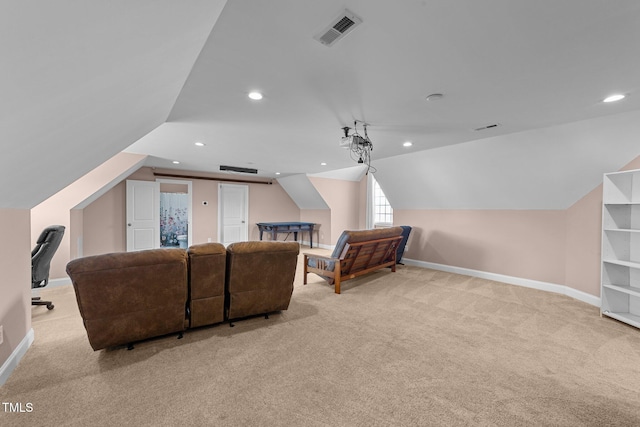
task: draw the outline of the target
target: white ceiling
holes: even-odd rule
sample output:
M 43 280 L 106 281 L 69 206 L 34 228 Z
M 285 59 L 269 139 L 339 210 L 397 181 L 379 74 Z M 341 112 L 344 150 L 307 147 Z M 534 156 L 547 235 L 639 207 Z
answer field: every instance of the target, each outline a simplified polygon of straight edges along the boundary
M 220 164 L 256 168 L 261 175 L 275 178 L 274 174 L 319 173 L 354 166 L 347 150 L 338 147 L 342 126 L 352 126 L 354 119 L 369 122 L 368 133 L 374 145 L 373 161 L 396 155 L 633 110 L 640 108 L 640 9 L 639 1 L 566 0 L 522 1 L 506 0 L 404 1 L 338 0 L 313 1 L 275 0 L 267 2 L 238 0 L 227 2 L 165 124 L 130 147 L 130 151 L 153 155 L 151 165 L 202 171 L 217 171 Z M 346 7 L 364 20 L 353 32 L 330 48 L 322 45 L 312 37 Z M 629 96 L 618 104 L 602 104 L 602 98 L 617 91 Z M 258 102 L 247 99 L 248 91 L 261 90 L 266 98 Z M 435 103 L 425 100 L 430 93 L 443 93 L 445 98 Z M 501 126 L 481 132 L 473 129 L 497 123 Z M 408 150 L 401 145 L 408 140 L 414 143 Z M 194 147 L 196 140 L 207 144 L 203 148 Z
M 485 158 L 504 158 L 510 140 L 497 138 L 640 109 L 640 3 L 636 0 L 423 0 L 320 0 L 192 0 L 183 3 L 170 0 L 55 1 L 0 3 L 0 178 L 0 208 L 30 208 L 123 150 L 150 155 L 149 165 L 193 171 L 218 171 L 219 164 L 256 168 L 265 178 L 298 174 L 349 176 L 355 164 L 338 144 L 344 127 L 359 119 L 370 124 L 368 132 L 374 145 L 373 165 L 403 167 L 393 156 L 406 155 L 414 162 L 453 144 L 475 144 L 471 153 L 482 152 Z M 362 18 L 363 23 L 333 47 L 325 47 L 312 38 L 346 7 Z M 382 187 L 400 189 L 405 182 L 422 180 L 419 163 L 413 169 L 414 175 L 394 183 L 392 171 L 379 170 Z M 628 98 L 612 105 L 599 100 L 614 92 L 626 93 Z M 257 103 L 246 98 L 250 90 L 261 90 L 266 98 Z M 450 149 L 446 164 L 452 166 L 463 153 Z M 430 93 L 443 93 L 445 98 L 435 103 L 425 100 Z M 501 126 L 482 132 L 473 129 L 497 123 Z M 578 165 L 571 182 L 582 180 Z M 405 140 L 414 142 L 411 148 L 401 147 Z M 430 206 L 430 201 L 418 201 L 416 206 Z M 546 167 L 562 168 L 560 161 Z M 535 159 L 549 158 L 537 152 Z M 598 157 L 601 147 L 590 152 Z M 631 160 L 626 150 L 620 157 Z
M 185 2 L 170 0 L 90 0 L 84 1 L 70 0 L 42 1 L 0 1 L 0 183 L 0 208 L 31 208 L 112 157 L 166 120 L 185 81 L 225 2 L 221 0 L 192 0 Z
M 427 150 L 408 156 L 399 156 L 377 160 L 378 171 L 375 175 L 394 209 L 527 209 L 532 210 L 567 209 L 601 184 L 604 173 L 618 170 L 640 154 L 640 109 L 631 112 L 574 122 L 542 129 L 538 129 Z

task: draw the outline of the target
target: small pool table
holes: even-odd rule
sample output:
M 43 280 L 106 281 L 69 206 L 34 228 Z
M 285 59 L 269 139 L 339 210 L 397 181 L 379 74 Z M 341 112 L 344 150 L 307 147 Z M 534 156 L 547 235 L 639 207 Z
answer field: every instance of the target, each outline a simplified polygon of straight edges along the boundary
M 270 232 L 272 236 L 272 240 L 276 240 L 278 233 L 294 233 L 294 238 L 297 242 L 298 232 L 309 232 L 310 242 L 310 247 L 313 248 L 313 230 L 316 223 L 302 222 L 263 222 L 257 224 L 260 234 L 260 240 L 263 240 L 263 232 Z

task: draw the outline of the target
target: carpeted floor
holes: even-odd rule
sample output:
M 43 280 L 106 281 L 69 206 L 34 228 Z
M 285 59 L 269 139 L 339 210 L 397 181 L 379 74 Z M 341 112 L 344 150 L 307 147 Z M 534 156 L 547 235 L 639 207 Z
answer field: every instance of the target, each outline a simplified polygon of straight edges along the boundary
M 236 322 L 234 329 L 225 324 L 188 331 L 180 341 L 171 336 L 139 343 L 132 352 L 123 348 L 94 352 L 87 342 L 71 286 L 44 289 L 42 295 L 55 301 L 56 309 L 33 308 L 34 343 L 0 392 L 1 402 L 32 403 L 32 413 L 5 413 L 0 409 L 0 426 L 90 426 L 139 425 L 160 426 L 442 426 L 640 426 L 640 331 L 599 315 L 599 309 L 568 297 L 481 279 L 401 265 L 395 274 L 386 270 L 345 282 L 341 296 L 315 275 L 310 275 L 310 284 L 303 286 L 300 265 L 290 308 L 279 314 Z

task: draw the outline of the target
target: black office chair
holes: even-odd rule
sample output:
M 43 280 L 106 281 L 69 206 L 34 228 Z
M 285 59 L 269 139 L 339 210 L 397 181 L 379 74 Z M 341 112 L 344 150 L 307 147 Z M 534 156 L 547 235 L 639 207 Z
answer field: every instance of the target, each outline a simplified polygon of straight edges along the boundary
M 60 225 L 48 226 L 43 230 L 38 239 L 35 248 L 31 251 L 32 263 L 32 289 L 44 287 L 48 284 L 49 278 L 50 264 L 53 257 L 60 244 L 64 234 L 65 227 Z M 32 305 L 46 305 L 47 309 L 51 310 L 55 307 L 51 301 L 41 301 L 40 297 L 32 297 Z

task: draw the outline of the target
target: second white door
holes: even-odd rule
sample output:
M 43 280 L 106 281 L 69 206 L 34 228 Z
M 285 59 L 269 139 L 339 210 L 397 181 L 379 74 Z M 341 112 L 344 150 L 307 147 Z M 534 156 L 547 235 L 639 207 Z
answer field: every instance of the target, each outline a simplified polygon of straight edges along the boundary
M 218 241 L 223 243 L 226 247 L 229 243 L 248 240 L 248 185 L 223 184 L 219 184 L 218 192 L 219 202 L 218 204 L 219 210 L 218 216 L 219 220 L 219 234 Z
M 160 247 L 159 221 L 159 182 L 127 180 L 126 185 L 126 210 L 127 230 L 126 234 L 127 238 L 127 251 L 135 251 L 158 248 Z

